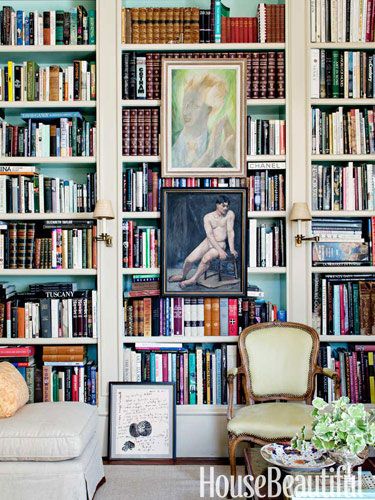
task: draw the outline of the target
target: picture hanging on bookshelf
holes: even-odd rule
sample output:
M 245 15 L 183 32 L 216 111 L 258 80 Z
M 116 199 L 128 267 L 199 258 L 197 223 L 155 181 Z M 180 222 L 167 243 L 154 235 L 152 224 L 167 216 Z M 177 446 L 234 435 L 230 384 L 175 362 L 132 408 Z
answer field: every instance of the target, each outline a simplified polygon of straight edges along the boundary
M 164 59 L 162 63 L 161 141 L 162 147 L 162 176 L 167 177 L 196 176 L 200 177 L 235 176 L 245 176 L 246 159 L 245 155 L 246 77 L 246 61 L 229 59 L 172 60 Z
M 175 422 L 176 418 L 175 395 L 175 388 L 174 383 L 155 383 L 109 382 L 109 425 L 108 456 L 110 460 L 139 459 L 175 459 Z
M 229 189 L 196 189 L 192 191 L 176 188 L 163 188 L 161 192 L 162 237 L 161 252 L 161 272 L 162 294 L 166 296 L 246 296 L 246 251 L 246 209 L 247 205 L 246 190 L 241 188 Z

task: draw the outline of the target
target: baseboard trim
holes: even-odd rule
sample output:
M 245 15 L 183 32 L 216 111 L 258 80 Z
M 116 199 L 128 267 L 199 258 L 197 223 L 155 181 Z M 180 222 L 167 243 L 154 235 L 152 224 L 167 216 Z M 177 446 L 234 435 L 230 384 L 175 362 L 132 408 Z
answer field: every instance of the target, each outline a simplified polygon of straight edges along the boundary
M 181 457 L 173 459 L 162 459 L 126 460 L 110 460 L 109 461 L 107 457 L 103 457 L 103 463 L 106 465 L 229 465 L 229 459 L 226 457 L 221 458 L 205 457 Z M 244 463 L 243 458 L 237 458 L 237 465 L 243 465 Z

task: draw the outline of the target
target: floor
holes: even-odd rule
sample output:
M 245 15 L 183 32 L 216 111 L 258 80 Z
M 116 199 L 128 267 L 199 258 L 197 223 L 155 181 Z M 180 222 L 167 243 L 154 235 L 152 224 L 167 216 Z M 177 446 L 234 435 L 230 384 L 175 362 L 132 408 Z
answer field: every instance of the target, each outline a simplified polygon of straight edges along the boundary
M 221 496 L 225 485 L 225 479 L 221 475 L 229 476 L 229 466 L 219 465 L 209 465 L 203 466 L 197 465 L 105 465 L 106 482 L 96 493 L 95 500 L 167 500 L 193 500 L 201 498 L 224 498 L 217 495 L 216 490 Z M 204 485 L 203 496 L 200 495 L 200 475 L 208 482 L 210 478 L 210 473 L 213 479 L 211 493 L 209 484 Z M 243 474 L 243 467 L 239 467 L 239 474 Z M 212 473 L 209 467 L 213 467 Z

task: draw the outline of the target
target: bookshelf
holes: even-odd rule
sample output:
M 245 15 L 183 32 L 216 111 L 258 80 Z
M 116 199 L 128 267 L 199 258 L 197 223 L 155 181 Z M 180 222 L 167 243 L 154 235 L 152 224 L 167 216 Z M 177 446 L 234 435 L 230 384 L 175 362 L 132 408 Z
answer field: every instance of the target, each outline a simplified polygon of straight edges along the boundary
M 246 162 L 285 162 L 285 210 L 270 211 L 262 210 L 247 211 L 248 219 L 256 219 L 259 223 L 281 219 L 285 221 L 289 207 L 289 171 L 290 165 L 289 138 L 288 53 L 287 49 L 288 43 L 261 43 L 151 44 L 121 44 L 121 7 L 149 7 L 147 2 L 124 1 L 118 0 L 117 5 L 117 45 L 118 87 L 117 91 L 118 129 L 118 187 L 117 191 L 118 203 L 117 229 L 118 233 L 118 274 L 122 279 L 118 279 L 118 355 L 119 377 L 123 377 L 124 363 L 122 350 L 124 346 L 130 347 L 137 343 L 142 344 L 153 343 L 161 345 L 167 343 L 202 346 L 209 344 L 218 347 L 222 345 L 234 345 L 237 341 L 237 336 L 182 336 L 135 337 L 123 335 L 123 279 L 130 279 L 134 275 L 158 274 L 160 269 L 123 268 L 121 260 L 122 252 L 122 221 L 134 221 L 141 225 L 153 225 L 160 223 L 160 211 L 123 211 L 122 200 L 122 175 L 125 170 L 147 162 L 154 171 L 160 167 L 161 156 L 122 155 L 122 108 L 159 108 L 161 103 L 160 99 L 122 99 L 122 53 L 135 51 L 138 55 L 144 55 L 150 52 L 175 52 L 182 56 L 186 52 L 228 52 L 284 51 L 286 70 L 285 86 L 286 98 L 264 99 L 247 99 L 247 115 L 259 119 L 286 119 L 287 137 L 286 155 L 247 155 Z M 177 443 L 177 456 L 219 456 L 225 453 L 225 447 L 210 439 L 216 431 L 225 439 L 225 419 L 226 405 L 177 405 L 178 430 Z M 248 268 L 248 281 L 264 290 L 265 298 L 282 309 L 288 309 L 290 296 L 288 271 L 289 261 L 289 226 L 285 224 L 286 267 L 259 267 Z M 242 1 L 228 1 L 233 16 L 256 16 L 256 4 L 252 5 Z M 202 9 L 210 7 L 208 2 L 189 2 L 181 4 L 177 1 L 159 4 L 164 7 L 173 6 L 197 6 Z M 194 428 L 195 438 L 187 441 L 184 430 Z M 278 1 L 272 3 L 285 3 Z

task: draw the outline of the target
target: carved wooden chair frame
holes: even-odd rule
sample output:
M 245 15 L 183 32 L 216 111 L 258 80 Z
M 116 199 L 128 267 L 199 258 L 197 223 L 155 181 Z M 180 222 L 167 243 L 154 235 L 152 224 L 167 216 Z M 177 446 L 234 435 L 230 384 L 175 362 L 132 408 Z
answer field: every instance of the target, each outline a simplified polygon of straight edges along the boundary
M 279 400 L 284 401 L 304 401 L 308 404 L 311 404 L 315 388 L 315 376 L 320 373 L 334 380 L 335 396 L 339 397 L 340 381 L 336 371 L 327 368 L 323 368 L 317 365 L 317 359 L 319 348 L 319 335 L 314 329 L 304 324 L 291 322 L 274 322 L 272 323 L 262 323 L 250 326 L 244 329 L 239 338 L 239 348 L 241 363 L 241 367 L 228 371 L 228 405 L 227 420 L 230 421 L 233 417 L 233 383 L 235 377 L 242 377 L 242 385 L 244 390 L 246 403 L 248 405 L 258 402 L 262 402 Z M 308 378 L 308 384 L 306 392 L 302 396 L 297 396 L 290 394 L 276 394 L 258 395 L 253 392 L 252 387 L 246 345 L 246 340 L 247 336 L 258 330 L 264 330 L 275 328 L 292 328 L 306 332 L 312 337 L 312 345 Z M 230 466 L 232 475 L 236 478 L 236 449 L 239 443 L 244 442 L 249 442 L 251 447 L 254 444 L 264 445 L 270 442 L 288 443 L 291 437 L 268 439 L 260 438 L 254 435 L 245 434 L 235 435 L 234 433 L 228 432 Z

